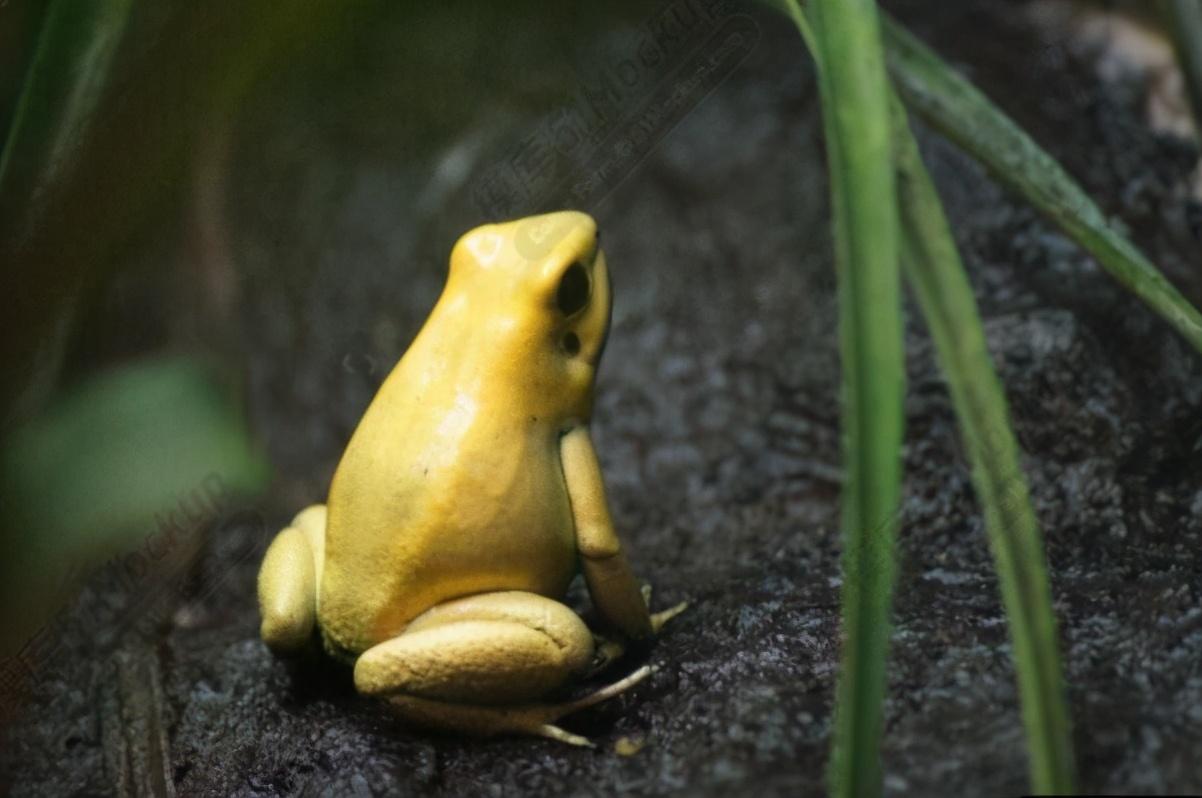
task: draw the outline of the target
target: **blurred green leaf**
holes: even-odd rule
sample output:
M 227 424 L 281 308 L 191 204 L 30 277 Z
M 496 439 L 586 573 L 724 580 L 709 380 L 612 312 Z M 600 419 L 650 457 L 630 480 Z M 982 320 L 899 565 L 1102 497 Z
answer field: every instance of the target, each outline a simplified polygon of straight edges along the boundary
M 834 747 L 830 773 L 833 791 L 840 796 L 873 796 L 882 790 L 879 756 L 900 491 L 904 379 L 896 199 L 890 137 L 888 86 L 874 0 L 813 0 L 810 28 L 796 3 L 789 9 L 807 42 L 817 46 L 831 184 L 839 290 L 840 331 L 843 377 L 843 444 L 846 481 L 843 493 L 843 654 L 836 697 Z
M 1002 386 L 993 368 L 975 299 L 937 193 L 919 153 L 900 100 L 894 94 L 892 105 L 898 184 L 898 204 L 902 225 L 902 265 L 926 320 L 947 380 L 970 463 L 976 492 L 984 508 L 985 521 L 1009 623 L 1027 739 L 1032 789 L 1039 794 L 1067 794 L 1073 790 L 1073 757 L 1056 630 L 1041 533 L 1030 500 Z
M 41 417 L 11 432 L 0 452 L 0 480 L 4 508 L 4 592 L 10 600 L 5 607 L 24 607 L 23 616 L 4 626 L 7 633 L 48 612 L 65 579 L 81 569 L 143 540 L 156 530 L 162 516 L 194 502 L 197 492 L 210 496 L 218 492 L 226 501 L 261 490 L 269 473 L 264 460 L 251 446 L 248 432 L 229 391 L 222 390 L 211 373 L 189 360 L 172 359 L 128 366 L 95 378 L 52 405 Z
M 1202 353 L 1202 315 L 1179 293 L 1141 252 L 1108 223 L 1101 211 L 1060 165 L 979 91 L 898 24 L 885 17 L 883 26 L 890 71 L 905 103 L 952 141 L 981 161 L 1004 184 L 1023 196 L 1098 260 L 1109 273 L 1169 323 Z

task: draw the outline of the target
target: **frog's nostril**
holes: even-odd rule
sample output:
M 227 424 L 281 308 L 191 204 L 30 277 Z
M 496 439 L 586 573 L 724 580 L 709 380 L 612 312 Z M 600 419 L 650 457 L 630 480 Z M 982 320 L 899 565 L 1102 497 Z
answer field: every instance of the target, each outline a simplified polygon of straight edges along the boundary
M 562 342 L 564 350 L 570 355 L 574 356 L 580 352 L 580 341 L 578 336 L 573 332 L 568 332 L 564 337 Z

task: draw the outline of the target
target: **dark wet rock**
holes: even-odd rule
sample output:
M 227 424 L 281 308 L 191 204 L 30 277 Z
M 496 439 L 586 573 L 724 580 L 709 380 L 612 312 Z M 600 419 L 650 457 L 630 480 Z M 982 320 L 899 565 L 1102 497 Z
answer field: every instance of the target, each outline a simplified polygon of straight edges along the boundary
M 452 237 L 481 218 L 468 186 L 438 184 L 437 224 L 421 204 L 436 184 L 435 166 L 461 156 L 482 169 L 491 141 L 508 141 L 547 110 L 529 103 L 464 110 L 460 142 L 435 155 L 384 135 L 346 132 L 348 106 L 360 127 L 391 114 L 384 74 L 344 89 L 295 75 L 269 104 L 244 118 L 230 210 L 246 281 L 243 326 L 252 414 L 279 471 L 274 489 L 252 513 L 219 526 L 163 622 L 135 643 L 159 658 L 173 781 L 179 795 L 433 795 L 823 794 L 837 658 L 839 436 L 837 327 L 820 122 L 812 76 L 796 35 L 781 19 L 756 10 L 761 40 L 746 62 L 597 207 L 618 289 L 614 329 L 602 374 L 594 425 L 616 519 L 659 605 L 688 598 L 693 604 L 643 656 L 662 668 L 639 689 L 566 722 L 599 744 L 594 752 L 528 739 L 458 740 L 405 728 L 351 690 L 342 669 L 292 673 L 257 641 L 254 599 L 255 545 L 322 493 L 358 416 L 438 294 Z M 989 182 L 974 162 L 924 131 L 922 145 L 947 204 L 985 318 L 989 344 L 1007 393 L 1049 554 L 1083 786 L 1091 791 L 1202 791 L 1196 753 L 1202 745 L 1202 539 L 1202 359 L 1033 212 Z M 1004 614 L 946 388 L 918 313 L 908 308 L 907 466 L 884 756 L 887 791 L 896 795 L 1011 795 L 1025 789 L 1025 757 Z M 1033 131 L 1135 235 L 1150 256 L 1197 296 L 1180 238 L 1159 228 L 1184 214 L 1190 147 L 1149 133 L 1130 94 L 1099 83 L 1078 53 L 1043 42 L 1009 3 L 979 1 L 961 4 L 893 3 L 900 14 Z M 97 709 L 108 655 L 79 630 L 66 638 L 65 669 L 39 684 L 1 755 L 15 795 L 103 794 L 111 789 Z M 379 55 L 403 25 L 383 24 L 363 46 Z M 614 753 L 621 737 L 645 743 L 632 757 Z M 337 91 L 361 92 L 360 101 L 322 106 Z M 604 40 L 617 49 L 632 30 L 618 28 Z

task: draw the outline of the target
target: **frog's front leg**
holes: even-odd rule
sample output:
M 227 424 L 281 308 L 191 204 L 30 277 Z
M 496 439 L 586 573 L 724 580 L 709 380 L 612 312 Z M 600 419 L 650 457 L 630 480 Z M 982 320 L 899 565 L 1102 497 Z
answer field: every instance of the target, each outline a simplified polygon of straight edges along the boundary
M 568 431 L 561 440 L 561 458 L 570 500 L 582 570 L 592 599 L 599 615 L 606 625 L 626 639 L 640 639 L 655 633 L 668 621 L 688 607 L 684 602 L 654 615 L 649 612 L 649 588 L 642 588 L 633 575 L 610 517 L 601 470 L 587 428 L 580 426 Z M 622 639 L 606 639 L 599 649 L 601 660 L 599 668 L 621 655 L 624 645 Z
M 326 505 L 313 505 L 300 512 L 288 527 L 279 532 L 267 550 L 258 578 L 258 594 L 261 616 L 261 637 L 271 650 L 280 655 L 294 655 L 307 651 L 313 639 L 316 626 L 318 593 L 324 561 L 326 514 Z
M 581 619 L 567 606 L 542 596 L 520 590 L 475 595 L 443 603 L 415 618 L 400 635 L 368 649 L 356 660 L 354 681 L 359 692 L 387 698 L 398 712 L 415 723 L 484 736 L 506 732 L 538 735 L 585 746 L 589 741 L 552 725 L 555 719 L 610 697 L 635 684 L 650 673 L 649 667 L 578 701 L 561 704 L 534 703 L 586 669 L 593 655 L 593 637 Z

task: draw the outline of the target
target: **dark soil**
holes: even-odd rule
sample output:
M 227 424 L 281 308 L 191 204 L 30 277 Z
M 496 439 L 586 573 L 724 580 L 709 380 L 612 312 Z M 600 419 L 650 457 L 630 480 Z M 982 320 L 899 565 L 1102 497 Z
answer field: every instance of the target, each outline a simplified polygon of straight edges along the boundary
M 272 491 L 251 510 L 225 518 L 167 603 L 162 621 L 112 655 L 113 629 L 67 634 L 60 668 L 41 681 L 0 755 L 13 794 L 52 796 L 174 788 L 181 795 L 386 795 L 823 794 L 838 653 L 839 467 L 837 321 L 819 108 L 809 61 L 785 19 L 751 7 L 759 38 L 749 57 L 616 188 L 586 209 L 598 216 L 617 286 L 615 323 L 600 380 L 594 428 L 617 523 L 659 607 L 687 598 L 693 606 L 624 669 L 649 660 L 661 669 L 637 690 L 565 721 L 599 746 L 589 751 L 535 739 L 461 740 L 410 729 L 352 690 L 340 669 L 292 673 L 258 641 L 254 581 L 264 540 L 304 504 L 319 500 L 358 417 L 438 294 L 453 236 L 485 218 L 463 177 L 483 170 L 548 113 L 564 53 L 587 39 L 596 58 L 628 49 L 637 15 L 547 47 L 501 43 L 491 56 L 514 71 L 512 95 L 469 94 L 435 147 L 417 148 L 390 98 L 390 84 L 432 73 L 396 74 L 402 18 L 357 32 L 355 64 L 325 63 L 282 77 L 237 126 L 228 212 L 242 283 L 237 337 L 248 361 L 251 414 L 278 471 Z M 924 151 L 951 214 L 1008 396 L 1048 551 L 1083 789 L 1106 792 L 1202 792 L 1202 359 L 1081 252 L 945 142 L 923 132 Z M 916 308 L 908 309 L 907 473 L 883 757 L 889 795 L 1005 795 L 1025 791 L 1026 763 L 1005 618 L 945 384 Z M 898 14 L 1033 132 L 1195 301 L 1202 297 L 1198 205 L 1187 198 L 1192 145 L 1153 134 L 1142 119 L 1139 84 L 1102 85 L 1083 54 L 1031 27 L 1014 3 L 893 3 Z M 73 611 L 107 600 L 107 587 L 95 585 Z M 632 756 L 615 752 L 619 739 L 643 742 Z M 345 84 L 353 68 L 375 76 Z

